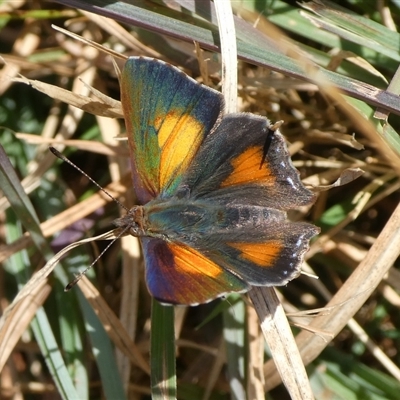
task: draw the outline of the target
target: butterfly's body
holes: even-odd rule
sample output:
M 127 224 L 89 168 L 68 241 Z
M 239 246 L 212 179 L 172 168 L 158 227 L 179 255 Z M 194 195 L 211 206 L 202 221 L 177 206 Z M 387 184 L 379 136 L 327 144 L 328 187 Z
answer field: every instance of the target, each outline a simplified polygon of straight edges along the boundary
M 259 206 L 248 207 L 239 205 L 226 205 L 222 206 L 203 201 L 172 198 L 167 200 L 149 202 L 144 206 L 136 206 L 125 216 L 116 221 L 117 225 L 122 226 L 131 225 L 130 233 L 135 236 L 146 236 L 164 239 L 171 242 L 176 241 L 187 243 L 197 240 L 203 240 L 212 235 L 223 235 L 228 233 L 231 238 L 240 238 L 242 230 L 254 229 L 260 235 L 259 230 L 264 227 L 266 220 L 271 224 L 282 222 L 286 216 L 284 212 Z
M 134 186 L 141 205 L 133 207 L 127 215 L 116 221 L 117 225 L 126 229 L 133 235 L 141 238 L 146 266 L 146 281 L 151 294 L 164 303 L 192 305 L 205 302 L 230 292 L 244 292 L 254 285 L 265 286 L 282 285 L 299 275 L 302 257 L 308 247 L 309 240 L 319 229 L 307 223 L 294 223 L 287 220 L 286 210 L 313 202 L 314 195 L 302 185 L 298 173 L 292 164 L 282 136 L 278 131 L 274 131 L 266 118 L 248 114 L 222 115 L 223 103 L 220 93 L 199 84 L 175 68 L 159 61 L 143 58 L 130 58 L 126 64 L 121 81 L 122 100 L 130 145 Z

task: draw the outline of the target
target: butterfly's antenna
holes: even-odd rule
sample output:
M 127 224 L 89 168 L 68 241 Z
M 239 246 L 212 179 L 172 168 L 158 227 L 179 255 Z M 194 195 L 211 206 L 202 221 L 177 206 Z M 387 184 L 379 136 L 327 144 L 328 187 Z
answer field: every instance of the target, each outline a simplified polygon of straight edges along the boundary
M 75 164 L 53 147 L 50 146 L 49 149 L 54 155 L 63 161 L 66 162 L 72 166 L 78 171 L 86 177 L 94 184 L 104 193 L 109 197 L 114 200 L 117 204 L 128 212 L 129 212 L 129 209 L 118 200 L 109 193 L 100 185 L 92 178 Z M 89 266 L 88 269 L 90 268 Z
M 103 255 L 112 245 L 115 241 L 122 237 L 125 233 L 130 227 L 131 226 L 126 226 L 106 247 L 96 258 L 90 265 L 77 275 L 76 276 L 71 282 L 67 284 L 64 290 L 66 292 L 73 288 L 81 279 L 93 266 Z

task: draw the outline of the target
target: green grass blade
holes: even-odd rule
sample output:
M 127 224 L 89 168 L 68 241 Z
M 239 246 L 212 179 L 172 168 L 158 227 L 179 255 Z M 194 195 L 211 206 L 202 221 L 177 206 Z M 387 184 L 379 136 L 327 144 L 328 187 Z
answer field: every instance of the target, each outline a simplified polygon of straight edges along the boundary
M 356 14 L 349 10 L 339 6 L 332 2 L 325 1 L 323 6 L 312 2 L 302 6 L 316 14 L 316 16 L 309 14 L 307 17 L 317 25 L 328 31 L 360 46 L 364 46 L 393 59 L 400 62 L 400 56 L 398 52 L 398 45 L 400 38 L 399 34 L 372 20 Z
M 151 388 L 153 400 L 162 399 L 176 399 L 176 373 L 174 323 L 174 308 L 170 306 L 164 306 L 154 299 L 152 299 L 151 330 L 151 348 L 150 352 L 151 362 Z
M 6 197 L 7 197 L 15 212 L 24 226 L 30 233 L 33 241 L 38 249 L 46 255 L 50 260 L 51 252 L 43 236 L 40 228 L 40 224 L 33 206 L 20 183 L 19 177 L 16 173 L 5 152 L 3 147 L 0 144 L 0 187 Z
M 54 285 L 54 289 L 53 294 L 56 299 L 54 306 L 57 316 L 57 320 L 54 320 L 54 326 L 59 326 L 60 341 L 66 363 L 71 377 L 75 384 L 80 400 L 89 399 L 89 390 L 90 384 L 89 379 L 89 372 L 87 368 L 87 363 L 85 350 L 85 337 L 82 333 L 84 330 L 81 314 L 77 312 L 78 306 L 78 301 L 76 295 L 79 291 L 65 293 L 63 284 L 62 286 L 57 280 Z
M 99 320 L 92 307 L 79 289 L 77 290 L 79 303 L 85 320 L 85 326 L 91 341 L 93 355 L 95 356 L 96 362 L 100 375 L 106 399 L 118 399 L 122 400 L 126 399 L 120 375 L 117 366 L 113 349 L 109 338 L 103 326 Z
M 334 397 L 331 398 L 348 400 L 352 399 L 356 400 L 361 398 L 377 400 L 392 399 L 397 399 L 400 388 L 399 382 L 392 377 L 378 370 L 368 367 L 357 360 L 343 352 L 333 349 L 327 348 L 322 355 L 321 363 L 324 368 L 316 368 L 310 375 L 311 382 L 314 384 L 316 397 L 326 395 L 330 392 Z
M 51 373 L 55 383 L 62 398 L 67 400 L 74 399 L 79 399 L 78 393 L 77 393 L 60 352 L 44 309 L 40 308 L 36 313 L 36 317 L 32 320 L 31 325 L 33 331 L 37 342 L 40 348 L 42 354 Z

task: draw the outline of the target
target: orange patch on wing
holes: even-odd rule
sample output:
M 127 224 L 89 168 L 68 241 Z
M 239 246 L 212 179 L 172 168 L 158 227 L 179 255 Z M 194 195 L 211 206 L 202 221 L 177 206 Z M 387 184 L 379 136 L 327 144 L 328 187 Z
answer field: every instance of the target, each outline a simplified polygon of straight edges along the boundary
M 193 274 L 197 274 L 203 276 L 205 275 L 211 278 L 216 278 L 223 272 L 221 267 L 214 263 L 210 260 L 194 249 L 190 247 L 183 245 L 178 245 L 170 243 L 168 246 L 174 256 L 175 268 L 181 272 Z
M 241 253 L 241 258 L 242 258 L 262 267 L 269 267 L 273 266 L 276 260 L 279 256 L 284 246 L 282 242 L 276 240 L 272 240 L 265 243 L 228 243 L 228 245 L 240 251 Z
M 160 189 L 165 187 L 171 181 L 172 176 L 176 176 L 186 171 L 198 149 L 203 139 L 204 126 L 196 119 L 188 115 L 179 114 L 173 111 L 169 111 L 166 116 L 155 120 L 155 128 L 158 133 L 158 143 L 161 150 L 159 177 Z
M 233 168 L 232 173 L 221 183 L 221 187 L 246 184 L 251 183 L 257 183 L 270 186 L 274 184 L 275 178 L 266 163 L 261 164 L 263 157 L 263 148 L 259 146 L 257 147 L 250 147 L 230 162 Z

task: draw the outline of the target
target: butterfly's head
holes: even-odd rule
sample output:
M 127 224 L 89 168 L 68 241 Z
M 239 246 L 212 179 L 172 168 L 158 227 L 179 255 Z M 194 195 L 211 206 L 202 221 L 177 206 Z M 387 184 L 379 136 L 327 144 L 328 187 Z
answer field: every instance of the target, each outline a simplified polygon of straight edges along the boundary
M 122 217 L 115 220 L 114 223 L 116 226 L 121 228 L 128 233 L 132 235 L 137 237 L 145 235 L 144 222 L 144 211 L 142 206 L 135 206 L 130 209 L 128 213 Z

